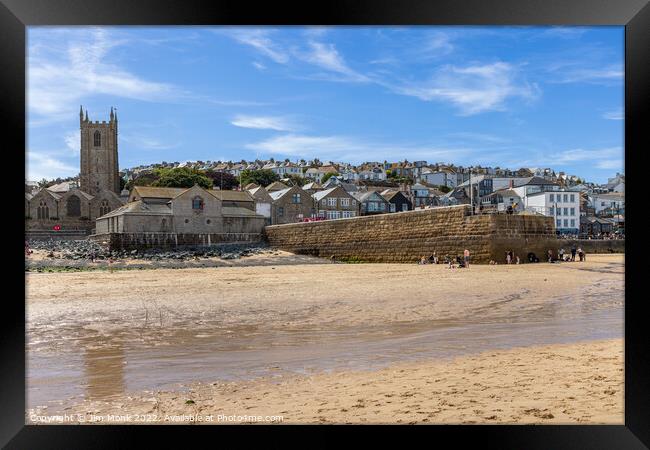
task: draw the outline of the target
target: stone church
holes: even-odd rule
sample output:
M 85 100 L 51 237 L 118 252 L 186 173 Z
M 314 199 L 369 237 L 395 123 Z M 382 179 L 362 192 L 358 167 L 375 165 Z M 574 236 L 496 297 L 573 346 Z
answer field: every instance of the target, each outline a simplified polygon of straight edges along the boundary
M 120 197 L 120 181 L 118 165 L 118 121 L 116 112 L 111 108 L 109 121 L 90 121 L 87 112 L 80 107 L 79 117 L 80 123 L 80 166 L 79 187 L 72 183 L 63 183 L 33 192 L 25 192 L 25 205 L 26 231 L 53 231 L 55 227 L 61 230 L 76 230 L 88 234 L 94 229 L 96 218 L 104 215 L 122 206 L 124 202 Z

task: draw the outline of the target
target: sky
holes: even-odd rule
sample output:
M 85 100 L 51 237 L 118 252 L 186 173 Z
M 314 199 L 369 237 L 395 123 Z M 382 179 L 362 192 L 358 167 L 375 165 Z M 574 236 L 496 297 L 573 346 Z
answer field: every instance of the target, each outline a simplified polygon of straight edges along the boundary
M 87 108 L 90 120 L 108 120 L 110 108 L 115 106 L 119 120 L 119 163 L 121 168 L 165 161 L 284 159 L 350 162 L 420 160 L 507 168 L 548 167 L 600 183 L 624 169 L 624 27 L 473 27 L 461 26 L 371 27 L 119 27 L 27 27 L 27 180 L 74 176 L 79 172 L 79 107 Z

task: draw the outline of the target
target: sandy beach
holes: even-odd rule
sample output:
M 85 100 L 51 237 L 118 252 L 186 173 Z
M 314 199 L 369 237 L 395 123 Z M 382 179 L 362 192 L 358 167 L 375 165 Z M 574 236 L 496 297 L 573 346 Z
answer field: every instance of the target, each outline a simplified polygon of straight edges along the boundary
M 273 258 L 258 266 L 26 274 L 27 302 L 28 402 L 31 413 L 51 415 L 55 412 L 107 414 L 152 414 L 164 422 L 164 415 L 282 416 L 285 423 L 623 423 L 623 255 L 590 255 L 585 263 L 480 266 L 451 270 L 442 265 L 358 264 L 273 264 Z
M 200 423 L 207 424 L 230 423 L 337 423 L 471 424 L 475 423 L 542 424 L 624 424 L 623 341 L 617 339 L 581 343 L 512 349 L 505 351 L 493 351 L 446 361 L 396 365 L 374 372 L 340 372 L 282 379 L 268 378 L 247 382 L 215 382 L 211 384 L 193 384 L 186 392 L 147 392 L 107 402 L 86 402 L 66 410 L 68 414 L 81 414 L 89 423 Z

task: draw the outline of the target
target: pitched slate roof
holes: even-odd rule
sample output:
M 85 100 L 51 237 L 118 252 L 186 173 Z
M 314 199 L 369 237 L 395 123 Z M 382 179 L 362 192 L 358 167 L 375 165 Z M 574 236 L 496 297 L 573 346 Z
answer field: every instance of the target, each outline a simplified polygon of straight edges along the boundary
M 274 201 L 279 199 L 289 192 L 292 188 L 288 188 L 280 190 L 277 191 L 269 192 L 269 194 L 272 198 Z
M 216 190 L 212 189 L 207 191 L 218 199 L 224 201 L 254 202 L 254 199 L 250 193 L 246 191 L 222 190 Z
M 125 214 L 135 214 L 142 215 L 140 214 L 162 215 L 172 215 L 171 207 L 167 204 L 147 204 L 140 200 L 137 201 L 130 202 L 118 208 L 113 210 L 101 217 L 110 217 Z
M 141 198 L 165 198 L 170 199 L 174 198 L 187 190 L 188 188 L 160 187 L 144 186 L 134 186 L 133 189 L 138 195 Z
M 276 181 L 267 186 L 266 189 L 269 193 L 270 192 L 282 190 L 286 189 L 290 186 L 288 186 L 278 181 Z
M 312 196 L 315 200 L 319 201 L 326 196 L 338 188 L 338 186 L 325 190 L 316 192 L 317 193 L 312 194 Z

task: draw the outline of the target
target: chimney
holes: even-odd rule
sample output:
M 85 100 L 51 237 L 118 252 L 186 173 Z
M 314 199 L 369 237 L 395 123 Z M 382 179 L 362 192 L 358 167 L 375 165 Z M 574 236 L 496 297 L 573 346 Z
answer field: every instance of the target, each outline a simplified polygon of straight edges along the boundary
M 512 180 L 509 180 L 509 189 L 512 189 L 514 186 L 514 180 L 510 179 Z

